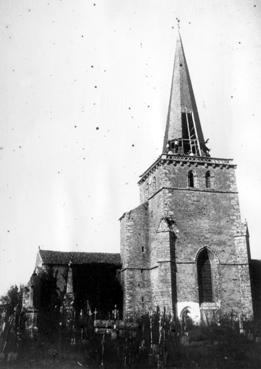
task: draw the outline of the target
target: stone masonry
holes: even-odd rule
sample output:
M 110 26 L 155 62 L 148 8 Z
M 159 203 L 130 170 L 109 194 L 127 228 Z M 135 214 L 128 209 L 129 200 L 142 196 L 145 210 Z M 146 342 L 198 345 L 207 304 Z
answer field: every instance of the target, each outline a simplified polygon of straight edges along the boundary
M 123 214 L 121 218 L 121 240 L 122 276 L 124 300 L 124 316 L 139 314 L 158 308 L 164 309 L 182 319 L 182 312 L 187 309 L 196 323 L 205 316 L 215 310 L 224 314 L 233 312 L 247 317 L 252 317 L 252 301 L 249 268 L 250 253 L 248 243 L 248 230 L 241 220 L 235 173 L 236 166 L 231 159 L 210 158 L 202 133 L 181 39 L 179 35 L 177 42 L 169 110 L 164 141 L 163 153 L 141 177 L 139 183 L 141 205 L 134 209 Z M 209 301 L 199 301 L 199 289 L 206 289 L 206 282 L 212 289 Z M 203 272 L 204 280 L 200 286 L 199 279 Z M 203 252 L 208 259 L 206 263 L 202 258 Z M 209 262 L 210 273 L 205 265 Z

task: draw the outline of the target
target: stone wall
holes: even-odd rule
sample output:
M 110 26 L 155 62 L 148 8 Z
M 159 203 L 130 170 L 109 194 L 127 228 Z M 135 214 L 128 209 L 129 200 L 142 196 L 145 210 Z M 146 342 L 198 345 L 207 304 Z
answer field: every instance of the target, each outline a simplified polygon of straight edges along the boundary
M 123 286 L 124 313 L 125 315 L 139 313 L 148 306 L 150 306 L 151 301 L 151 297 L 149 271 L 149 262 L 150 250 L 148 242 L 148 204 L 145 203 L 133 210 L 124 214 L 121 218 L 121 246 L 122 268 L 122 278 L 121 278 Z
M 192 171 L 195 177 L 195 188 L 208 191 L 212 189 L 218 191 L 230 191 L 237 192 L 237 189 L 235 175 L 235 166 L 230 166 L 212 165 L 211 162 L 207 163 L 175 162 L 167 162 L 156 167 L 144 180 L 139 181 L 140 191 L 140 197 L 141 203 L 145 202 L 151 197 L 160 189 L 164 187 L 179 188 L 188 188 L 188 172 Z M 210 189 L 206 189 L 206 173 L 210 171 Z
M 150 251 L 150 249 L 148 246 L 148 204 L 144 203 L 138 207 L 128 212 L 124 213 L 120 220 L 121 220 L 121 246 L 122 268 L 123 269 L 131 267 L 140 268 L 144 268 L 148 267 Z
M 123 258 L 123 269 L 133 267 L 132 271 L 123 271 L 125 288 L 126 300 L 137 302 L 136 306 L 148 308 L 159 306 L 175 311 L 175 305 L 182 307 L 189 304 L 194 306 L 197 316 L 199 303 L 197 265 L 197 256 L 202 248 L 207 248 L 210 258 L 213 287 L 213 304 L 207 304 L 209 308 L 221 308 L 225 313 L 233 310 L 251 316 L 252 312 L 252 302 L 249 272 L 249 247 L 247 243 L 247 232 L 241 220 L 235 174 L 235 165 L 218 165 L 209 163 L 171 162 L 166 162 L 155 167 L 149 175 L 140 181 L 140 197 L 144 204 L 123 216 L 121 228 L 121 254 Z M 141 289 L 141 277 L 136 268 L 147 268 L 148 276 L 142 286 L 148 285 Z M 194 187 L 189 187 L 188 171 L 192 171 L 194 178 Z M 142 245 L 146 245 L 146 258 L 139 252 Z M 146 294 L 147 298 L 143 301 L 143 305 L 139 305 L 140 295 Z M 210 173 L 210 179 L 207 184 L 206 173 Z M 129 303 L 128 308 L 129 312 L 134 307 Z
M 261 320 L 261 260 L 251 260 L 250 268 L 251 276 L 251 284 L 252 288 L 253 302 L 254 313 L 255 319 L 257 319 Z

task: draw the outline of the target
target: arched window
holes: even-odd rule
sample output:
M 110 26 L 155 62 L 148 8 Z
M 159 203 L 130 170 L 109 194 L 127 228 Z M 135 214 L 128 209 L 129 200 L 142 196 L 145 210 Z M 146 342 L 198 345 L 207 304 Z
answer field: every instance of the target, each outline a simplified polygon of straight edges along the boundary
M 211 186 L 211 175 L 210 171 L 207 171 L 205 175 L 205 182 L 206 188 L 210 188 Z
M 194 175 L 192 171 L 189 171 L 188 174 L 188 187 L 194 188 L 193 187 L 195 186 Z
M 213 295 L 212 280 L 211 265 L 209 257 L 209 254 L 207 249 L 203 249 L 198 256 L 197 261 L 198 284 L 199 292 L 199 302 L 200 304 L 204 302 L 213 302 Z

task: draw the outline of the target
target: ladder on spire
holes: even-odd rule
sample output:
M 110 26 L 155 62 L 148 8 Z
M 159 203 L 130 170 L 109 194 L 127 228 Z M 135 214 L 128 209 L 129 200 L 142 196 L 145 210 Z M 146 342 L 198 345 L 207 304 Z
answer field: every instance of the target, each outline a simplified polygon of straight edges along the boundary
M 192 118 L 194 130 L 196 134 L 196 138 L 198 146 L 199 154 L 201 157 L 201 153 L 202 154 L 199 140 L 197 131 L 195 123 L 194 114 L 192 110 L 191 114 L 192 112 Z
M 199 142 L 196 128 L 193 113 L 192 111 L 188 111 L 185 107 L 185 111 L 186 125 L 188 138 L 184 137 L 184 138 L 188 143 L 189 149 L 189 153 L 191 154 L 198 155 L 196 156 L 201 155 L 201 150 Z M 187 150 L 183 153 L 186 154 L 188 153 Z

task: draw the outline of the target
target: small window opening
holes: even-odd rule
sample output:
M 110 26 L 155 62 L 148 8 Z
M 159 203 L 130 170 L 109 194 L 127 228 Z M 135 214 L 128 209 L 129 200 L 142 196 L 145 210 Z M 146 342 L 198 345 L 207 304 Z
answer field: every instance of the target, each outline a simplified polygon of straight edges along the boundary
M 184 152 L 181 152 L 182 146 L 182 140 L 178 140 L 176 139 L 173 141 L 169 141 L 168 145 L 169 145 L 170 152 L 173 154 L 181 154 Z
M 143 271 L 141 268 L 141 273 L 142 275 Z
M 144 253 L 144 246 L 141 247 L 142 253 Z
M 144 297 L 142 295 L 141 300 L 143 303 L 144 301 Z
M 194 181 L 194 175 L 192 171 L 189 171 L 188 174 L 188 186 L 192 188 L 193 188 L 195 184 Z
M 205 180 L 206 188 L 210 188 L 211 186 L 211 175 L 209 171 L 207 171 L 205 176 Z

